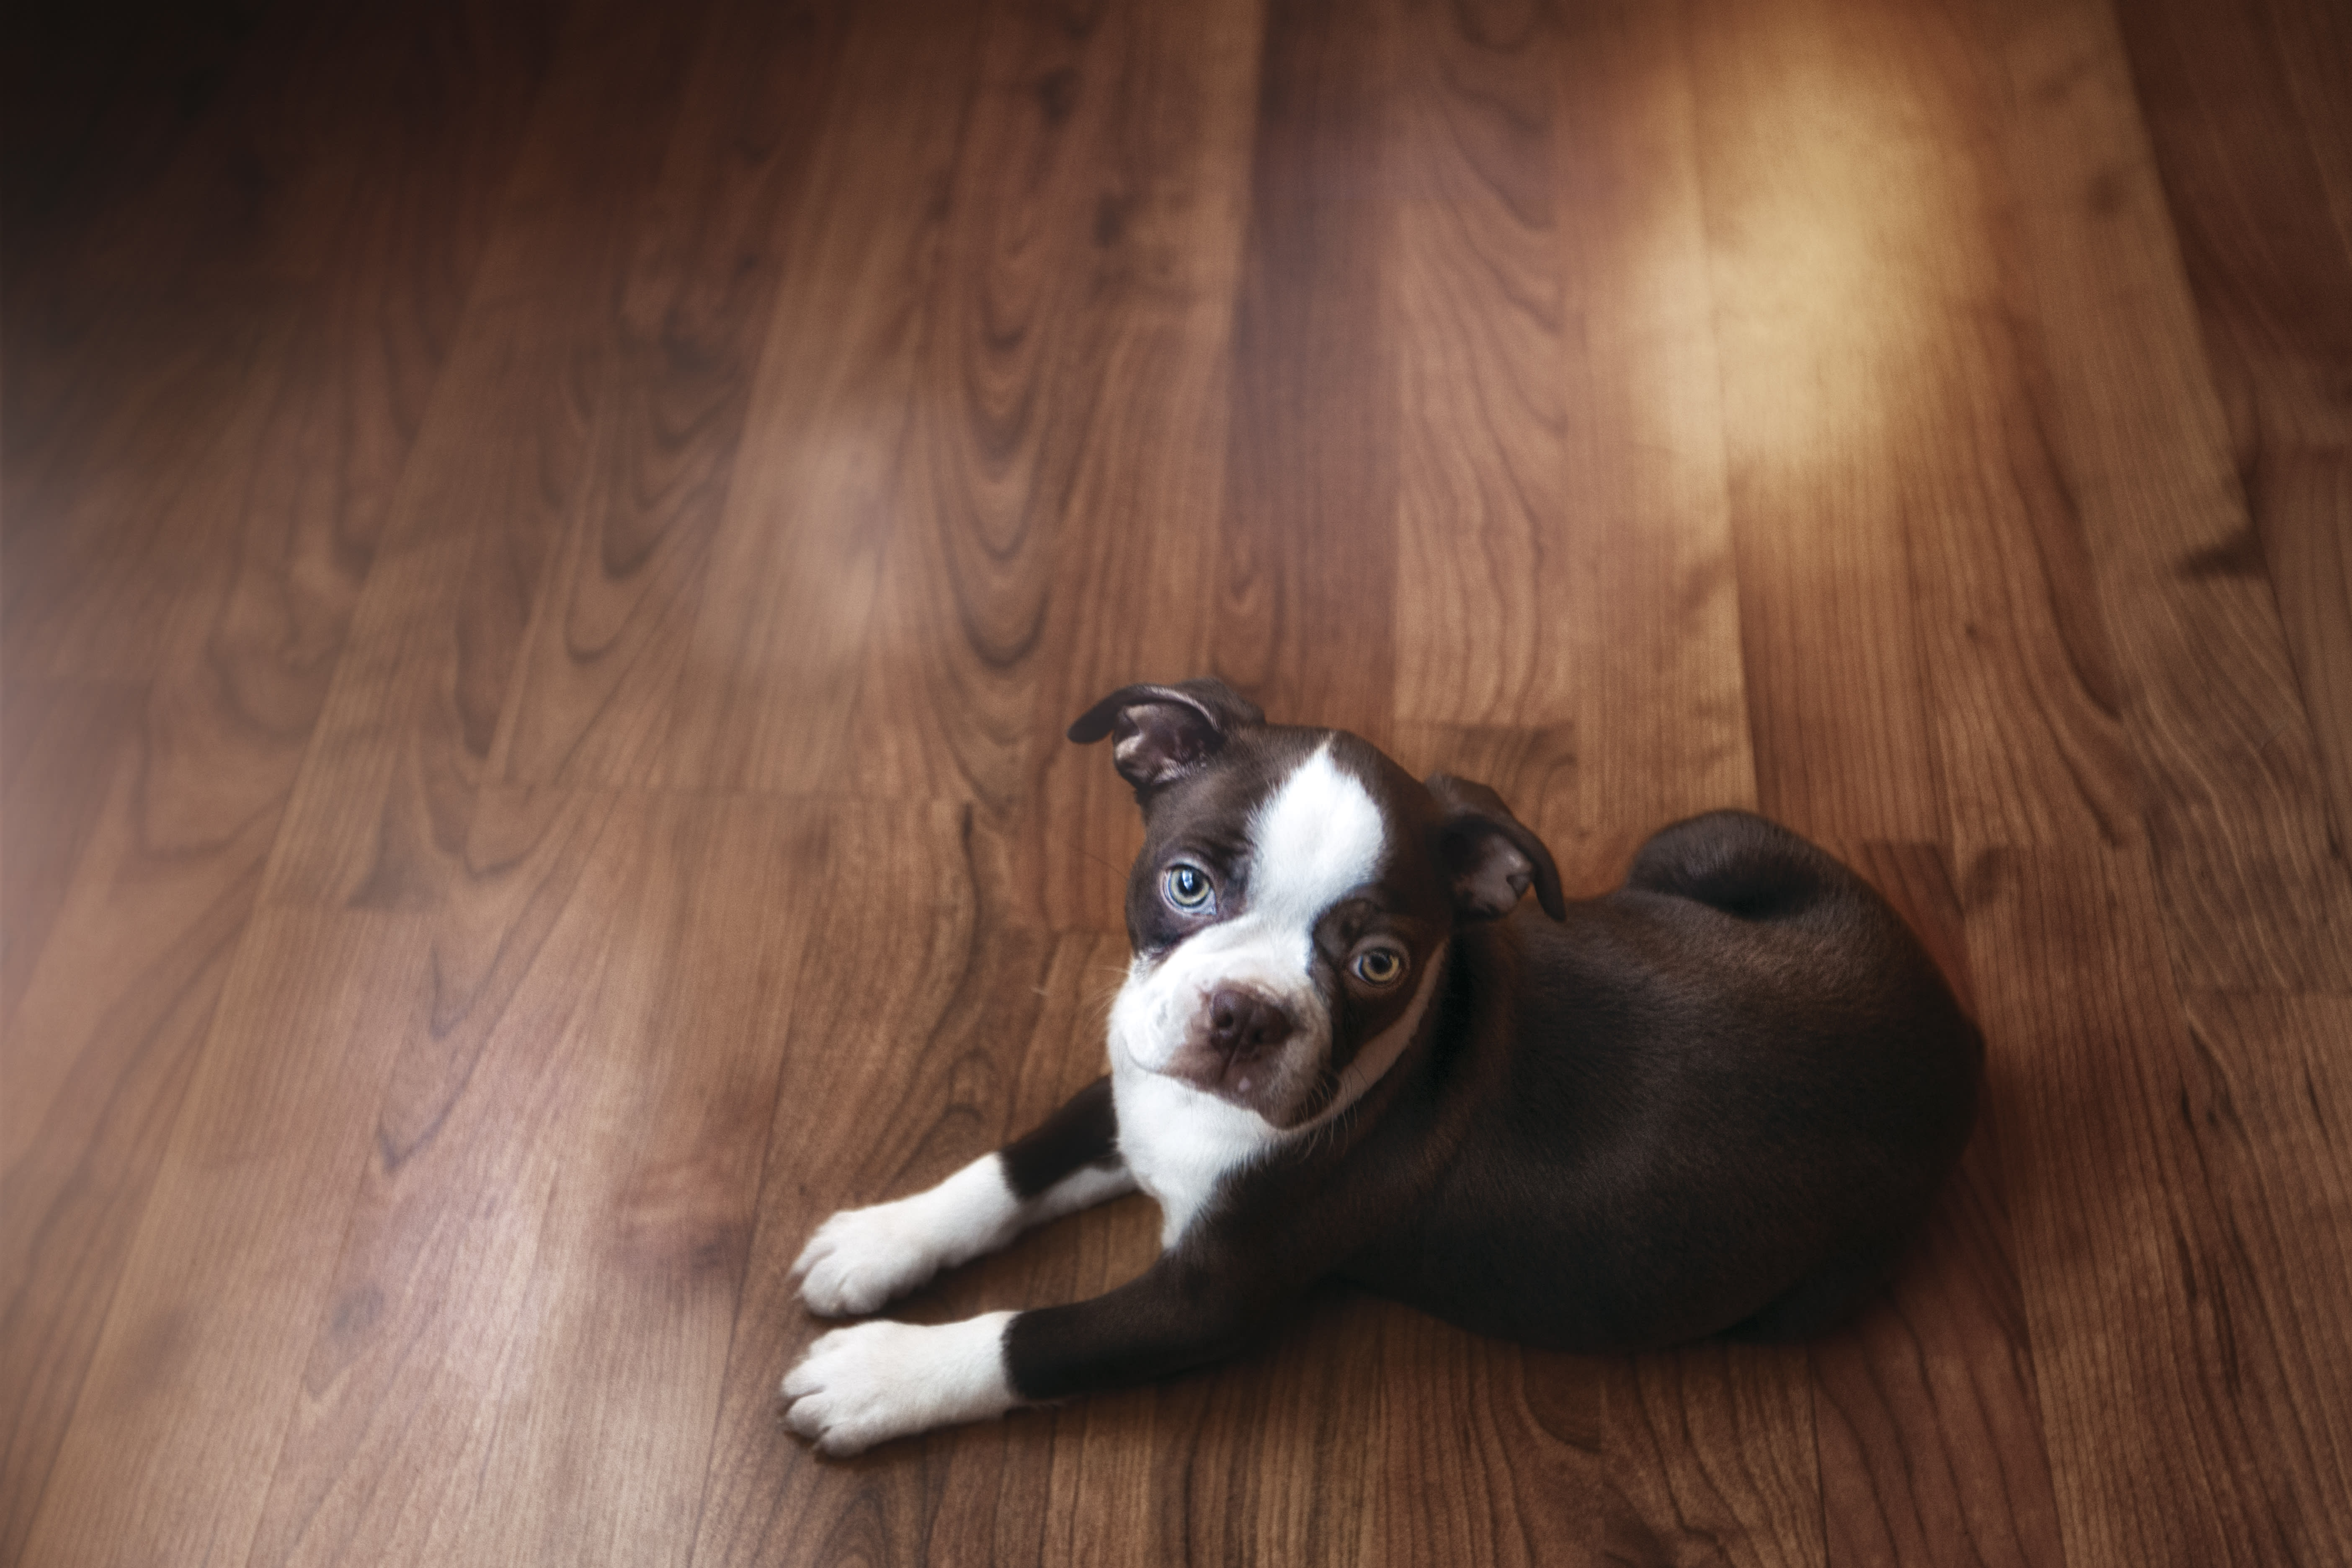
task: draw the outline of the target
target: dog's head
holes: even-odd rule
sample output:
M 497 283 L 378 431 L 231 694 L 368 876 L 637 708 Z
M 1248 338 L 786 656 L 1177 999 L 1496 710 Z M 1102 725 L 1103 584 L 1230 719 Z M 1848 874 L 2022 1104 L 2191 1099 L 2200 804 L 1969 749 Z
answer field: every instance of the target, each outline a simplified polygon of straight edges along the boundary
M 1255 1113 L 1275 1129 L 1297 1128 L 1350 1102 L 1396 1060 L 1430 1004 L 1445 945 L 1458 926 L 1506 914 L 1531 887 L 1552 917 L 1564 912 L 1558 874 L 1549 852 L 1487 787 L 1440 774 L 1420 783 L 1370 743 L 1346 731 L 1267 724 L 1255 707 L 1214 679 L 1125 688 L 1097 703 L 1068 730 L 1075 742 L 1113 739 L 1115 766 L 1133 786 L 1145 817 L 1146 843 L 1130 876 L 1126 913 L 1134 958 L 1112 1015 L 1111 1048 L 1134 1067 L 1171 1077 Z

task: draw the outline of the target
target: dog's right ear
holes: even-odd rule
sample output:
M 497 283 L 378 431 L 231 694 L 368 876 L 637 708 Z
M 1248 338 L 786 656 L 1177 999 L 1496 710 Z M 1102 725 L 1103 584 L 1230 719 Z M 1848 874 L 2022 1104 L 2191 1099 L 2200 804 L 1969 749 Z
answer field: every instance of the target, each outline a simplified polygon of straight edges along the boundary
M 1451 880 L 1458 919 L 1473 921 L 1495 919 L 1507 913 L 1531 888 L 1545 912 L 1556 921 L 1565 917 L 1563 894 L 1556 865 L 1543 842 L 1514 816 L 1496 793 L 1486 785 L 1440 773 L 1424 781 L 1443 814 L 1437 846 L 1440 860 Z
M 1261 710 L 1218 680 L 1200 678 L 1171 686 L 1129 685 L 1099 700 L 1068 728 L 1068 740 L 1089 744 L 1109 735 L 1114 741 L 1113 763 L 1140 795 L 1188 772 L 1219 751 L 1235 732 L 1265 721 Z

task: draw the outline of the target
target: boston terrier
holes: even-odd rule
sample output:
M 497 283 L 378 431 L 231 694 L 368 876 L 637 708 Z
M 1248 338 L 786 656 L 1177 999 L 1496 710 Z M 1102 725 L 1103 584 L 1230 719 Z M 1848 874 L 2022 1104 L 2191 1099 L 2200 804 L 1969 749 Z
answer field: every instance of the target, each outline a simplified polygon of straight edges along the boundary
M 1198 1366 L 1232 1352 L 1315 1281 L 1338 1277 L 1475 1331 L 1542 1347 L 1614 1353 L 1711 1335 L 1788 1339 L 1830 1327 L 1885 1274 L 1969 1134 L 1982 1041 L 1916 938 L 1864 881 L 1811 843 L 1752 814 L 1722 810 L 1664 828 L 1641 848 L 1622 888 L 1592 901 L 1565 900 L 1550 853 L 1489 788 L 1440 773 L 1422 783 L 1351 732 L 1278 724 L 1216 680 L 1120 689 L 1070 726 L 1072 742 L 1108 739 L 1146 819 L 1126 899 L 1132 962 L 1108 1016 L 1108 1071 L 1027 1135 L 912 1197 L 834 1215 L 793 1266 L 808 1309 L 824 1316 L 864 1314 L 1034 1226 L 1139 1188 L 1160 1205 L 1162 1253 L 1140 1278 L 1094 1300 L 929 1327 L 875 1321 L 824 1334 L 782 1381 L 785 1425 L 828 1454 Z

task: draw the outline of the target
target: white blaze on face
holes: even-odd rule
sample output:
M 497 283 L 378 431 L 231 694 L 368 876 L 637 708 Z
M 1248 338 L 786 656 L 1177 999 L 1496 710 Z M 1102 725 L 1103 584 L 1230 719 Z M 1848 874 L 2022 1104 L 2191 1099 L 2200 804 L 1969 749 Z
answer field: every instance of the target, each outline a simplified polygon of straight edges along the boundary
M 1112 1042 L 1137 1067 L 1157 1073 L 1166 1068 L 1214 990 L 1230 984 L 1255 989 L 1283 1006 L 1297 1026 L 1300 1047 L 1320 1053 L 1329 1047 L 1330 1018 L 1312 976 L 1313 938 L 1318 921 L 1338 900 L 1375 879 L 1385 844 L 1385 819 L 1361 783 L 1333 762 L 1327 743 L 1302 763 L 1255 810 L 1248 826 L 1249 856 L 1243 910 L 1189 938 L 1154 966 L 1139 958 L 1113 1010 Z
M 1318 1060 L 1330 1047 L 1331 1017 L 1312 979 L 1313 932 L 1319 919 L 1337 900 L 1374 879 L 1384 847 L 1384 819 L 1360 782 L 1334 764 L 1326 745 L 1302 763 L 1255 812 L 1249 824 L 1245 909 L 1184 941 L 1157 963 L 1139 954 L 1113 1006 L 1108 1037 L 1121 1152 L 1135 1180 L 1163 1208 L 1162 1245 L 1173 1246 L 1225 1175 L 1289 1136 L 1255 1113 L 1162 1074 L 1217 988 L 1238 983 L 1259 990 L 1289 1011 L 1298 1029 L 1287 1049 L 1311 1051 Z

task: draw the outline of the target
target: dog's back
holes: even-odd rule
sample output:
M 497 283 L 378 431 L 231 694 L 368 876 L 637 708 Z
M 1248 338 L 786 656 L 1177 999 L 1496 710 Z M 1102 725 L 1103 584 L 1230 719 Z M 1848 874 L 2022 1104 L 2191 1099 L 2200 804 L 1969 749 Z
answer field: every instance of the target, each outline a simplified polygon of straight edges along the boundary
M 1593 1352 L 1641 1348 L 1724 1331 L 1759 1338 L 1801 1335 L 1834 1322 L 1890 1266 L 1969 1134 L 1982 1043 L 1917 940 L 1867 884 L 1812 845 L 1752 814 L 1719 812 L 1669 827 L 1644 845 L 1623 887 L 1553 921 L 1528 910 L 1468 937 L 1419 1084 L 1448 1163 L 1405 1220 L 1348 1267 L 1349 1277 L 1465 1326 L 1537 1344 Z

